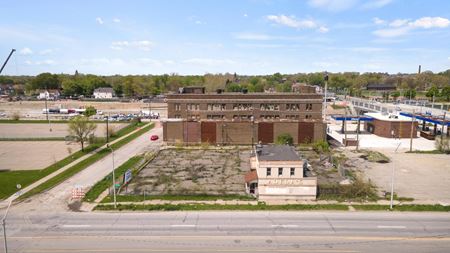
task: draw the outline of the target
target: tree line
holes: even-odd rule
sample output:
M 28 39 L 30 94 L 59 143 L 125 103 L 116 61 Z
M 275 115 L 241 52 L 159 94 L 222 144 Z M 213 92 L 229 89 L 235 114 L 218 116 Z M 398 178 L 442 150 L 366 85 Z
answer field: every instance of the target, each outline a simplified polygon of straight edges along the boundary
M 43 73 L 36 76 L 0 76 L 0 84 L 12 84 L 18 95 L 23 94 L 32 95 L 43 89 L 60 89 L 64 96 L 92 96 L 94 89 L 101 87 L 112 87 L 117 96 L 132 98 L 140 98 L 159 94 L 174 91 L 181 87 L 190 86 L 205 86 L 206 90 L 211 92 L 221 89 L 231 92 L 237 92 L 245 90 L 249 92 L 261 92 L 268 89 L 280 92 L 287 92 L 291 90 L 292 83 L 297 82 L 313 85 L 324 86 L 324 72 L 310 73 L 284 74 L 277 73 L 270 75 L 259 75 L 251 76 L 228 73 L 222 74 L 188 75 L 183 76 L 175 74 L 153 75 L 123 75 L 103 76 L 88 74 L 81 74 L 77 72 L 73 75 L 65 74 L 59 74 Z M 424 92 L 429 97 L 439 98 L 450 101 L 450 70 L 438 73 L 427 71 L 417 74 L 360 73 L 356 72 L 328 73 L 329 77 L 328 88 L 337 91 L 345 91 L 348 95 L 361 96 L 361 91 L 369 84 L 385 83 L 395 85 L 398 90 L 387 95 L 395 98 L 399 96 L 414 97 L 418 91 Z

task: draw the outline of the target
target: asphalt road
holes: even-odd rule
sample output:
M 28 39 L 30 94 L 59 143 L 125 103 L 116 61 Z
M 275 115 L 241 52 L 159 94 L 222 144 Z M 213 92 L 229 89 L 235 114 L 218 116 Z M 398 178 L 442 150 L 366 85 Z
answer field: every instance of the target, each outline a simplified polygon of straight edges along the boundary
M 88 213 L 51 212 L 36 214 L 11 214 L 8 223 L 8 241 L 11 252 L 409 252 L 450 252 L 450 213 L 326 212 L 165 212 L 143 213 Z

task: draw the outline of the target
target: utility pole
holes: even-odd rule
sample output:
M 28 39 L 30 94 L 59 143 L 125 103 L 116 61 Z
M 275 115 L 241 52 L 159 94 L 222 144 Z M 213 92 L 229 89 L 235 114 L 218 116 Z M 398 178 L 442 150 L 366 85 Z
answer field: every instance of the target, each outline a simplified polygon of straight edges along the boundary
M 326 120 L 326 115 L 327 99 L 327 92 L 328 80 L 329 78 L 327 72 L 325 72 L 324 81 L 325 81 L 324 96 L 323 113 L 323 117 L 325 122 Z
M 106 141 L 108 145 L 109 143 L 109 115 L 107 115 L 106 118 Z
M 359 148 L 359 140 L 360 124 L 360 116 L 358 116 L 357 127 L 356 134 L 357 134 L 356 138 L 357 137 L 356 149 L 358 152 Z
M 113 194 L 114 206 L 115 210 L 117 208 L 116 195 L 116 191 L 115 186 L 116 188 L 115 174 L 114 157 L 114 151 L 110 145 L 108 143 L 107 146 L 111 151 L 112 153 L 112 176 L 113 190 Z
M 52 132 L 51 124 L 50 122 L 49 113 L 47 101 L 50 95 L 48 91 L 47 86 L 45 88 L 45 94 L 44 98 L 45 100 L 46 116 L 46 120 L 48 121 L 49 127 L 49 131 Z
M 415 117 L 415 112 L 413 109 L 413 113 L 411 119 L 411 126 L 410 141 L 410 152 L 412 152 L 413 140 L 414 127 Z
M 393 157 L 392 162 L 392 171 L 391 186 L 390 203 L 390 210 L 392 210 L 393 206 L 394 189 L 394 185 L 395 169 L 395 161 Z M 398 143 L 396 150 L 395 148 L 394 154 L 396 154 L 397 151 L 401 144 L 401 142 Z
M 4 247 L 5 253 L 8 253 L 7 241 L 6 224 L 6 220 L 10 207 L 12 203 L 15 198 L 14 199 L 12 195 L 10 198 L 10 201 L 8 205 L 5 213 L 2 219 L 3 234 L 4 240 Z M 21 190 L 21 185 L 19 184 L 17 184 L 16 188 L 20 190 L 14 194 L 14 195 L 18 197 L 21 193 L 20 188 Z

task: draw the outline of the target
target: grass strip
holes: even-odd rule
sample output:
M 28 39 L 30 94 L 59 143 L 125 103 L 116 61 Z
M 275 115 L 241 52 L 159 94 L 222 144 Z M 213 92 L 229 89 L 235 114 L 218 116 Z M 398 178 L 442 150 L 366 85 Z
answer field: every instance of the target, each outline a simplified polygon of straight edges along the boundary
M 20 120 L 4 119 L 0 119 L 0 123 L 9 124 L 48 124 L 48 120 Z M 65 124 L 69 123 L 69 120 L 50 120 L 50 123 L 55 124 Z M 106 121 L 98 120 L 91 120 L 91 122 L 98 123 L 106 123 Z M 126 123 L 128 122 L 124 122 L 122 123 Z
M 393 211 L 416 211 L 445 212 L 449 212 L 450 210 L 450 206 L 434 205 L 424 205 L 416 204 L 418 205 L 410 204 L 412 205 L 407 204 L 409 205 L 397 205 L 393 206 Z M 356 210 L 375 211 L 382 211 L 389 210 L 390 205 L 352 205 Z
M 409 153 L 424 154 L 450 154 L 450 152 L 443 151 L 439 150 L 416 150 L 414 151 L 408 151 L 405 153 Z
M 112 184 L 112 172 L 111 172 L 100 181 L 95 184 L 86 194 L 83 200 L 84 201 L 92 202 L 96 200 L 100 194 L 110 187 Z M 120 178 L 128 169 L 130 169 L 134 170 L 143 158 L 143 156 L 134 156 L 117 168 L 115 170 L 115 176 L 116 180 Z
M 108 148 L 104 148 L 91 156 L 69 168 L 63 172 L 48 180 L 31 190 L 24 194 L 19 197 L 19 199 L 24 199 L 31 196 L 52 188 L 62 182 L 66 180 L 84 169 L 93 164 L 107 155 L 112 151 Z M 111 145 L 112 149 L 115 150 L 125 145 L 144 133 L 153 128 L 153 124 L 148 124 L 139 130 L 132 134 Z
M 219 210 L 243 210 L 254 211 L 277 210 L 293 211 L 298 210 L 348 210 L 348 206 L 339 204 L 315 205 L 303 205 L 299 204 L 281 205 L 268 205 L 264 204 L 252 205 L 249 204 L 245 205 L 231 205 L 209 204 L 162 204 L 148 205 L 138 204 L 140 205 L 132 204 L 118 204 L 116 209 L 114 209 L 114 205 L 101 205 L 96 206 L 94 210 L 107 211 L 111 210 L 116 210 L 121 211 L 123 210 L 136 211 L 196 211 Z
M 252 196 L 246 195 L 231 194 L 227 195 L 211 195 L 202 194 L 198 195 L 145 195 L 145 199 L 143 195 L 118 195 L 116 198 L 118 202 L 141 202 L 147 200 L 157 200 L 178 201 L 190 200 L 195 201 L 201 201 L 232 200 L 253 201 L 257 199 Z M 102 200 L 102 203 L 107 203 L 112 202 L 112 199 L 109 195 Z

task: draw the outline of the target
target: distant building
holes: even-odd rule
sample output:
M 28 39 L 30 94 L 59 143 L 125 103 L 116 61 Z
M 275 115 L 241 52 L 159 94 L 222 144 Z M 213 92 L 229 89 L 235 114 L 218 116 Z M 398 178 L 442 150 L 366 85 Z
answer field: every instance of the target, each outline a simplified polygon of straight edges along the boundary
M 381 83 L 370 83 L 372 84 L 367 84 L 366 89 L 368 90 L 385 91 L 394 91 L 396 90 L 396 86 L 395 84 Z
M 205 92 L 205 87 L 201 86 L 190 86 L 186 87 L 180 87 L 178 93 L 183 94 L 204 94 Z
M 113 88 L 107 87 L 102 87 L 94 90 L 93 95 L 95 99 L 109 99 L 113 98 L 114 94 L 114 92 Z
M 317 193 L 317 177 L 307 176 L 307 162 L 302 159 L 297 153 L 293 147 L 286 145 L 257 145 L 254 154 L 250 159 L 251 167 L 251 171 L 245 175 L 246 188 L 247 192 L 258 197 L 258 200 L 266 201 L 271 200 L 315 200 Z
M 291 87 L 291 91 L 297 93 L 317 93 L 317 90 L 315 86 L 308 85 L 305 83 L 293 83 Z
M 0 87 L 0 95 L 11 95 L 15 93 L 15 90 L 12 84 L 1 84 Z
M 41 100 L 45 99 L 48 100 L 55 100 L 59 98 L 60 97 L 60 93 L 59 90 L 55 89 L 52 89 L 48 90 L 41 90 L 37 98 Z

